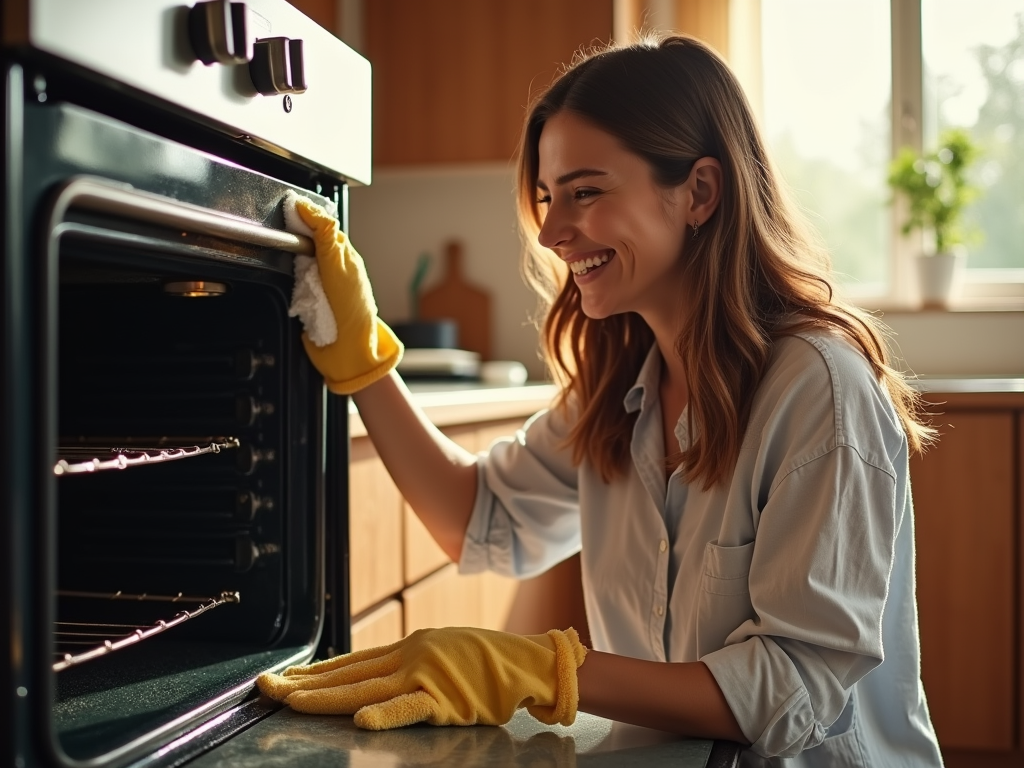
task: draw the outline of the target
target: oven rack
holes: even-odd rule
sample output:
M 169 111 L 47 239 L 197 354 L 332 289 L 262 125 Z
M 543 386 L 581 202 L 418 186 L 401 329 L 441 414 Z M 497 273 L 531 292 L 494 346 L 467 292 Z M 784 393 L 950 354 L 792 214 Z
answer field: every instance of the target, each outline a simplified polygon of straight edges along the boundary
M 59 458 L 53 469 L 55 475 L 81 474 L 179 460 L 240 447 L 240 441 L 234 437 L 207 437 L 203 438 L 156 438 L 148 439 L 130 438 L 112 440 L 107 444 L 81 444 L 62 445 L 58 447 Z
M 183 609 L 169 619 L 161 619 L 150 625 L 141 627 L 130 624 L 60 621 L 55 622 L 54 636 L 55 642 L 55 659 L 52 671 L 57 672 L 139 643 L 222 605 L 240 603 L 239 592 L 223 592 L 217 597 L 186 596 L 180 593 L 173 595 L 130 594 L 119 591 L 112 593 L 99 593 L 79 591 L 57 591 L 57 597 L 91 600 L 144 602 L 182 604 L 194 603 L 198 606 L 191 610 Z M 77 652 L 71 651 L 85 647 Z

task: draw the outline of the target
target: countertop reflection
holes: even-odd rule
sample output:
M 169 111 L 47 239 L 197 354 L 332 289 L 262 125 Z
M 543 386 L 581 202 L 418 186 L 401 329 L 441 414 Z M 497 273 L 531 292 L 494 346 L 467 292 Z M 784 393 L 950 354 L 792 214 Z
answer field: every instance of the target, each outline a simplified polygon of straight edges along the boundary
M 615 722 L 580 712 L 572 727 L 544 726 L 521 709 L 507 726 L 436 727 L 427 725 L 380 732 L 365 731 L 355 727 L 351 717 L 302 715 L 284 708 L 189 764 L 190 768 L 234 768 L 241 765 L 263 768 L 310 768 L 322 766 L 357 768 L 385 768 L 458 766 L 462 768 L 616 768 L 672 766 L 676 768 L 704 768 L 712 749 L 713 741 L 685 739 L 675 735 Z

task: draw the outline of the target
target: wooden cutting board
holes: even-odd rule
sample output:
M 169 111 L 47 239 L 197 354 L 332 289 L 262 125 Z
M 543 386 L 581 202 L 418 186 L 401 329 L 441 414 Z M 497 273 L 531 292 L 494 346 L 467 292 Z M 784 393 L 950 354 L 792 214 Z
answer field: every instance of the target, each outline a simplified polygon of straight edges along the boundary
M 455 320 L 458 326 L 458 348 L 479 353 L 483 362 L 491 359 L 491 298 L 489 292 L 466 281 L 462 266 L 463 249 L 461 243 L 454 241 L 446 246 L 444 274 L 438 284 L 423 292 L 419 300 L 419 318 L 427 320 L 449 318 Z

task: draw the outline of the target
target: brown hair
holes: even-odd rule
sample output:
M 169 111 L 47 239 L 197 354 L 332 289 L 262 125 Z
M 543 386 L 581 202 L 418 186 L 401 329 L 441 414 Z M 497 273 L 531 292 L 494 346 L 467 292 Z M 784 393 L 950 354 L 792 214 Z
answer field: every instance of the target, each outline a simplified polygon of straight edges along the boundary
M 811 236 L 780 184 L 742 89 L 723 59 L 700 41 L 683 35 L 598 51 L 579 58 L 532 102 L 518 152 L 517 203 L 521 230 L 527 245 L 523 271 L 543 306 L 542 349 L 550 369 L 563 385 L 560 406 L 577 403 L 579 416 L 568 438 L 576 463 L 588 458 L 608 482 L 628 465 L 633 418 L 621 405 L 655 338 L 640 316 L 628 312 L 595 321 L 582 312 L 578 288 L 560 261 L 536 242 L 542 220 L 537 202 L 538 144 L 546 120 L 565 109 L 586 119 L 647 161 L 658 184 L 669 187 L 684 183 L 697 159 L 711 156 L 721 163 L 723 180 L 719 206 L 686 249 L 686 278 L 693 304 L 675 345 L 688 377 L 690 433 L 699 436 L 688 449 L 671 458 L 673 466 L 682 465 L 687 479 L 708 488 L 726 479 L 735 465 L 757 386 L 767 369 L 775 340 L 800 330 L 826 328 L 840 331 L 857 344 L 890 395 L 914 453 L 934 438 L 934 430 L 922 422 L 919 396 L 889 364 L 883 325 L 874 317 L 835 298 L 827 255 Z

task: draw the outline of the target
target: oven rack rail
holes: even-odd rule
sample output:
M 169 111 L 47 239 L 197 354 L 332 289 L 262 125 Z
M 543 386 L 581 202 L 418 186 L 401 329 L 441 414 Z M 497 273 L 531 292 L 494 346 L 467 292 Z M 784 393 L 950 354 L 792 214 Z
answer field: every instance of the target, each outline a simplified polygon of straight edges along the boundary
M 84 444 L 64 445 L 58 447 L 59 458 L 53 468 L 54 474 L 58 476 L 89 473 L 179 460 L 240 447 L 240 442 L 235 436 L 178 440 L 176 445 L 169 444 L 165 438 L 155 438 L 148 442 L 142 442 L 138 445 L 126 445 L 127 440 L 110 445 L 88 445 Z
M 150 625 L 140 627 L 128 624 L 59 621 L 55 623 L 54 635 L 56 650 L 53 671 L 58 672 L 71 667 L 137 644 L 222 605 L 240 603 L 239 592 L 223 592 L 217 597 L 186 596 L 180 593 L 173 595 L 130 594 L 119 591 L 112 593 L 100 593 L 77 591 L 57 591 L 57 597 L 92 600 L 150 602 L 180 604 L 198 604 L 193 610 L 183 609 L 169 619 L 161 619 Z M 75 653 L 69 649 L 82 647 L 86 648 Z

